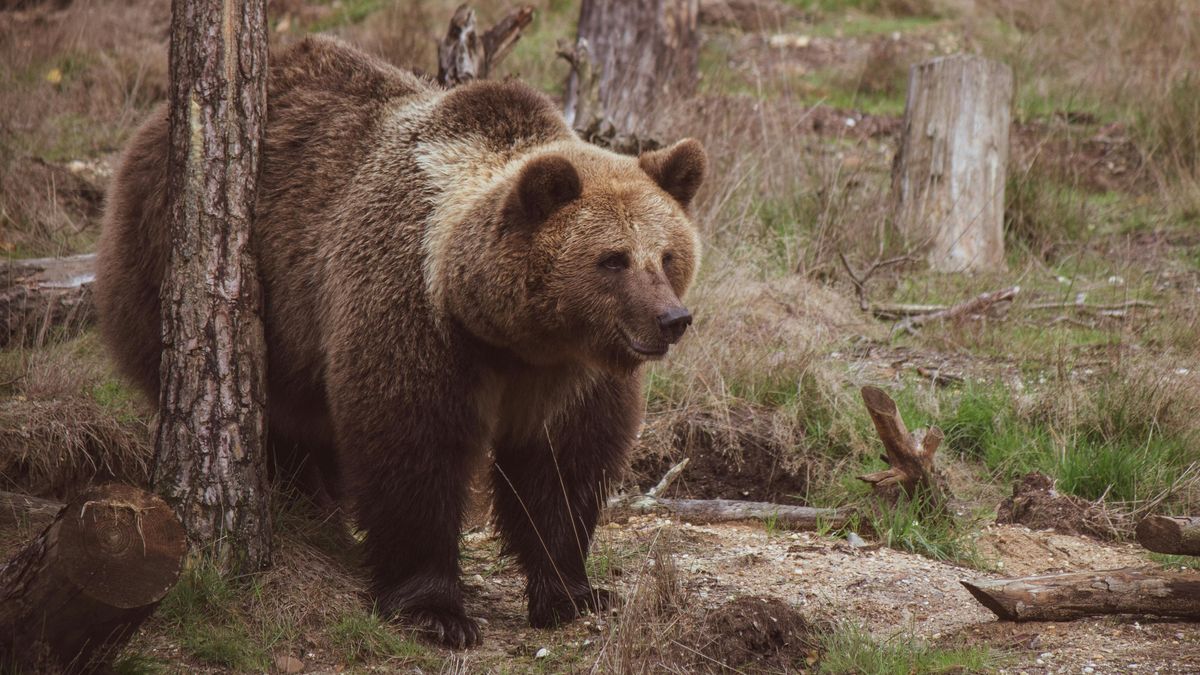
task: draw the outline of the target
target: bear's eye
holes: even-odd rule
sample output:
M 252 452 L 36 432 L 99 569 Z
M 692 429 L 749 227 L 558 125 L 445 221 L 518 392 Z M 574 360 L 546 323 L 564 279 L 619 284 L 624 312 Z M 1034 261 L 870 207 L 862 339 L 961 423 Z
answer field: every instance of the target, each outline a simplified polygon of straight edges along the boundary
M 673 262 L 674 258 L 674 254 L 671 252 L 665 252 L 662 257 L 662 266 L 665 268 Z
M 629 268 L 629 259 L 626 253 L 621 252 L 609 253 L 600 259 L 599 265 L 603 268 L 614 271 L 621 271 Z

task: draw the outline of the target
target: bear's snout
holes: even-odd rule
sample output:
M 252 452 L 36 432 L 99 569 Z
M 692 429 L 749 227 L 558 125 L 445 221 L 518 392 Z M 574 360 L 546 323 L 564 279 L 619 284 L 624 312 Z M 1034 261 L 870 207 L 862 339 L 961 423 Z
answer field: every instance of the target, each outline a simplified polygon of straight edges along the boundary
M 670 344 L 675 344 L 680 340 L 693 319 L 691 314 L 687 308 L 681 305 L 677 305 L 660 314 L 656 318 L 664 339 Z

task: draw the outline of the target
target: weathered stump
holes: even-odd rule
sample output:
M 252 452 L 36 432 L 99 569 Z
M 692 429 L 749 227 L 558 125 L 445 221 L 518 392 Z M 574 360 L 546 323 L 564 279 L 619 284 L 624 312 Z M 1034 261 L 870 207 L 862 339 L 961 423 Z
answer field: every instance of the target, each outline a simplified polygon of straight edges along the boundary
M 586 43 L 598 81 L 598 109 L 588 114 L 600 115 L 620 133 L 644 137 L 654 133 L 654 114 L 663 109 L 664 104 L 694 92 L 698 78 L 699 39 L 697 30 L 699 10 L 699 0 L 582 0 L 577 41 Z M 594 120 L 582 119 L 577 114 L 581 86 L 588 86 L 573 69 L 567 84 L 565 116 L 578 129 L 594 125 Z
M 894 221 L 909 241 L 927 248 L 929 265 L 936 270 L 954 272 L 1000 269 L 1005 265 L 1003 226 L 1013 80 L 1009 66 L 968 54 L 934 59 L 911 68 L 901 144 L 893 168 Z
M 18 672 L 90 672 L 103 668 L 173 586 L 180 573 L 187 548 L 186 534 L 170 507 L 157 496 L 129 486 L 109 485 L 90 489 L 62 508 L 46 530 L 0 570 L 0 665 L 15 667 Z M 44 503 L 37 499 L 29 503 L 38 510 Z
M 534 8 L 530 5 L 524 5 L 513 10 L 481 36 L 477 33 L 476 16 L 474 10 L 464 3 L 458 7 L 449 24 L 446 34 L 438 46 L 439 73 L 436 80 L 444 86 L 454 86 L 476 79 L 486 79 L 492 70 L 509 52 L 519 39 L 522 31 L 532 23 Z

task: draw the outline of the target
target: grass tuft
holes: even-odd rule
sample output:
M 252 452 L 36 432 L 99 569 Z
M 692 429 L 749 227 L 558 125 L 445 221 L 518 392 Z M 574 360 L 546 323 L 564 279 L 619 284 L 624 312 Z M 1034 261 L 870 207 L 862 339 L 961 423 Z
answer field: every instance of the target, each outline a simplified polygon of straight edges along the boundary
M 911 673 L 943 673 L 984 672 L 996 667 L 997 656 L 986 647 L 971 646 L 935 647 L 910 634 L 899 633 L 881 642 L 877 641 L 861 626 L 849 623 L 837 625 L 821 638 L 822 654 L 818 672 L 833 674 L 880 675 L 907 675 Z

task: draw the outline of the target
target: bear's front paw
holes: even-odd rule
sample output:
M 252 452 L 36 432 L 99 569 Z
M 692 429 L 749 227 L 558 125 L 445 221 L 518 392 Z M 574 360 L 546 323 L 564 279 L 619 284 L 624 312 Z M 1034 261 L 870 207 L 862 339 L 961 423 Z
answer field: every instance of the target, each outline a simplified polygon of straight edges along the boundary
M 561 593 L 536 593 L 531 595 L 529 603 L 529 618 L 531 626 L 537 628 L 550 628 L 570 622 L 585 612 L 603 612 L 619 603 L 619 597 L 616 593 L 603 589 L 588 588 L 568 595 Z
M 418 609 L 403 610 L 401 618 L 417 627 L 424 636 L 431 640 L 453 649 L 473 648 L 481 643 L 481 636 L 478 623 L 463 612 L 443 609 Z

